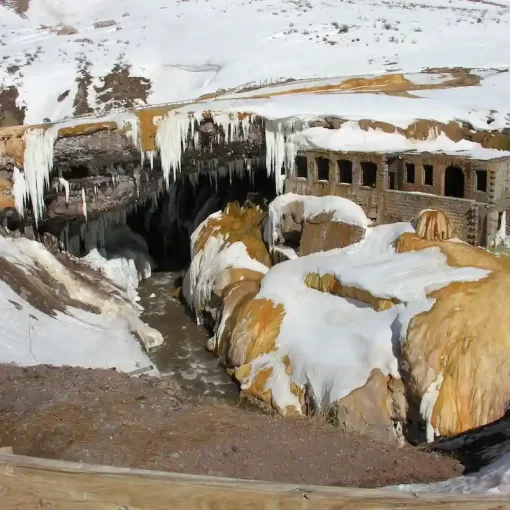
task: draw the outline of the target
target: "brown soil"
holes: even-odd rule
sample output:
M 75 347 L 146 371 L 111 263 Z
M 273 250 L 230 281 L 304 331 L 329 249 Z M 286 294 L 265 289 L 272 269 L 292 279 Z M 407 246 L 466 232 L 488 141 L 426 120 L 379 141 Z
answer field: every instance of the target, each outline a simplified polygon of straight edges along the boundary
M 406 447 L 400 449 L 362 436 L 340 430 L 318 419 L 292 419 L 263 414 L 256 409 L 231 406 L 216 400 L 200 401 L 187 396 L 181 387 L 170 379 L 132 378 L 112 370 L 95 370 L 41 366 L 26 368 L 0 365 L 0 446 L 12 446 L 15 453 L 49 458 L 180 472 L 298 483 L 372 487 L 401 483 L 438 481 L 461 473 L 462 467 L 452 459 Z

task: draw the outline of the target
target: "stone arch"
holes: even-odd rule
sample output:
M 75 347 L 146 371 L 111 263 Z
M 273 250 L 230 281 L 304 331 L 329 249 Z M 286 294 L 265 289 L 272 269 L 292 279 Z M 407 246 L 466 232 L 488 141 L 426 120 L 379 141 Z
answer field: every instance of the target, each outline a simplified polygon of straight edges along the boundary
M 444 184 L 444 192 L 445 196 L 460 198 L 464 198 L 464 188 L 465 178 L 463 170 L 459 167 L 455 166 L 448 166 L 445 171 Z

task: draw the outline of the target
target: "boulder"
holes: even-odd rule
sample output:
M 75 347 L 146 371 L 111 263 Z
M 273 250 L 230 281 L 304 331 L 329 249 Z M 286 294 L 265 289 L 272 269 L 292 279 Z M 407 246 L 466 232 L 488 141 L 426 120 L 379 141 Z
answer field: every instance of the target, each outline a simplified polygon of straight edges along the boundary
M 396 246 L 398 253 L 421 250 L 433 247 L 439 248 L 447 259 L 449 265 L 455 267 L 473 267 L 489 270 L 488 276 L 473 282 L 456 282 L 430 293 L 434 303 L 430 310 L 414 316 L 410 322 L 402 349 L 401 365 L 409 394 L 422 403 L 420 407 L 421 413 L 429 417 L 429 440 L 435 435 L 450 436 L 491 422 L 503 416 L 510 400 L 510 346 L 507 304 L 510 298 L 510 258 L 498 257 L 487 251 L 467 244 L 423 239 L 411 234 L 404 234 L 399 239 Z
M 365 229 L 358 226 L 332 220 L 333 212 L 323 212 L 313 217 L 306 219 L 303 224 L 301 237 L 299 247 L 299 256 L 303 256 L 322 251 L 345 247 L 360 241 L 364 237 Z
M 423 239 L 432 240 L 449 240 L 452 236 L 452 231 L 449 219 L 443 211 L 439 210 L 423 210 L 413 223 L 417 236 Z
M 282 247 L 295 249 L 300 256 L 343 247 L 353 244 L 361 240 L 370 221 L 359 206 L 348 200 L 340 197 L 332 196 L 317 197 L 292 194 L 285 194 L 278 198 L 270 204 L 268 217 L 265 228 L 265 237 L 272 250 Z
M 380 370 L 376 369 L 371 372 L 369 378 L 364 386 L 355 390 L 345 397 L 338 401 L 334 407 L 334 420 L 342 427 L 371 435 L 377 439 L 387 442 L 396 443 L 398 438 L 395 433 L 394 424 L 405 420 L 406 405 L 402 381 L 383 374 Z

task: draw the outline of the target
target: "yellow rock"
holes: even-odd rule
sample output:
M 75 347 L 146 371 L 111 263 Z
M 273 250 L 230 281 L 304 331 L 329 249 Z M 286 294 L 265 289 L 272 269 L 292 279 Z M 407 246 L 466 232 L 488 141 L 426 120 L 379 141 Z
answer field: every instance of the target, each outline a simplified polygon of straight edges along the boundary
M 436 301 L 430 311 L 415 316 L 409 324 L 406 340 L 402 348 L 402 363 L 406 372 L 406 385 L 412 394 L 421 398 L 440 374 L 443 379 L 430 421 L 441 435 L 452 435 L 490 422 L 503 416 L 510 397 L 510 316 L 507 310 L 510 297 L 510 257 L 497 257 L 486 251 L 467 244 L 441 241 L 429 241 L 410 234 L 403 234 L 395 245 L 399 252 L 425 249 L 429 247 L 438 247 L 446 257 L 449 266 L 466 267 L 476 267 L 492 271 L 488 277 L 472 282 L 455 282 L 429 295 Z
M 425 210 L 417 218 L 414 223 L 415 232 L 418 237 L 429 240 L 447 240 L 452 237 L 450 221 L 443 211 L 439 210 Z

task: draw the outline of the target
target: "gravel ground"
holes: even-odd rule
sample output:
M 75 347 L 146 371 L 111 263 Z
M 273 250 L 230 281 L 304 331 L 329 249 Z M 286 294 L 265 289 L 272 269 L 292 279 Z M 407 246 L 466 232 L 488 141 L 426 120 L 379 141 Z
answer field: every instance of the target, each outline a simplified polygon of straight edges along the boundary
M 427 482 L 440 480 L 460 474 L 462 467 L 453 459 L 407 447 L 400 448 L 377 442 L 369 438 L 343 431 L 317 419 L 285 419 L 275 415 L 262 414 L 258 409 L 230 405 L 224 401 L 191 397 L 171 379 L 131 378 L 115 371 L 41 366 L 22 368 L 0 364 L 0 446 L 13 446 L 14 453 L 49 458 L 180 472 L 286 482 L 364 487 L 375 487 L 398 483 Z

